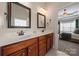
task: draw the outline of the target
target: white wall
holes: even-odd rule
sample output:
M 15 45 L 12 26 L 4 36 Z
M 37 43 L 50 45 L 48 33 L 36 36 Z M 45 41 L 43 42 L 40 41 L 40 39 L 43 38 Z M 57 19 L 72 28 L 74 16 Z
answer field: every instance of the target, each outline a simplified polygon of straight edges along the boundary
M 53 6 L 53 4 L 51 3 L 49 3 L 45 6 L 47 6 L 48 14 L 48 19 L 52 19 L 51 28 L 49 29 L 52 29 L 54 34 L 54 43 L 53 41 L 54 45 L 53 47 L 56 49 L 58 48 L 58 39 L 59 41 L 58 37 L 59 39 L 58 34 L 58 17 L 57 19 L 58 10 L 57 6 Z
M 31 28 L 24 28 L 26 29 L 22 28 L 17 29 L 15 28 L 7 28 L 7 20 L 5 14 L 4 16 L 4 11 L 5 13 L 7 9 L 6 8 L 6 3 L 1 2 L 3 3 L 1 3 L 0 1 L 0 33 L 3 32 L 1 33 L 6 32 L 12 33 L 10 32 L 16 32 L 22 29 L 23 30 L 27 33 L 33 33 L 33 32 L 37 33 L 35 32 L 40 33 L 42 29 L 38 29 L 37 26 L 37 12 L 39 12 L 43 13 L 43 12 L 38 9 L 42 8 L 40 7 L 45 8 L 46 12 L 47 13 L 44 13 L 46 16 L 46 21 L 49 22 L 50 18 L 52 20 L 51 23 L 49 23 L 46 27 L 46 31 L 44 32 L 53 32 L 55 34 L 54 37 L 54 48 L 58 48 L 58 36 L 57 31 L 58 33 L 57 27 L 58 29 L 57 25 L 58 27 L 57 22 L 58 22 L 57 19 L 57 8 L 51 6 L 53 5 L 46 4 L 48 5 L 46 5 L 43 3 L 38 3 L 40 2 L 34 3 L 36 2 L 32 3 L 34 2 L 30 3 L 32 2 L 28 3 L 30 2 L 19 2 L 22 4 L 26 6 L 31 8 Z
M 8 32 L 14 32 L 19 30 L 20 29 L 21 29 L 27 32 L 33 30 L 31 31 L 36 31 L 37 27 L 37 13 L 38 9 L 37 8 L 41 7 L 45 4 L 42 4 L 38 3 L 40 4 L 36 3 L 26 3 L 28 2 L 24 3 L 24 1 L 22 4 L 26 5 L 26 6 L 31 8 L 31 13 L 32 11 L 31 15 L 32 13 L 31 18 L 31 24 L 32 22 L 30 30 L 28 27 L 27 29 L 25 28 L 26 29 L 20 28 L 19 29 L 13 28 L 15 29 L 11 28 L 7 28 L 7 24 L 6 20 L 7 22 L 6 15 L 4 15 L 4 12 L 8 11 L 7 10 L 6 3 L 4 2 L 0 2 L 0 28 L 1 30 L 0 31 L 4 32 L 8 31 L 6 32 L 10 31 Z M 38 30 L 39 30 L 39 29 L 38 28 Z

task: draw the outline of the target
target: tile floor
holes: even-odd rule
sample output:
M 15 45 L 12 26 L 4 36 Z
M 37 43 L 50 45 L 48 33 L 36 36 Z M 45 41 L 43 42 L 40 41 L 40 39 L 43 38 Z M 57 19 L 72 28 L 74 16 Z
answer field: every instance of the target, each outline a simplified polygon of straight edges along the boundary
M 46 55 L 47 56 L 69 56 L 69 55 L 65 53 L 58 50 L 56 50 L 52 48 Z

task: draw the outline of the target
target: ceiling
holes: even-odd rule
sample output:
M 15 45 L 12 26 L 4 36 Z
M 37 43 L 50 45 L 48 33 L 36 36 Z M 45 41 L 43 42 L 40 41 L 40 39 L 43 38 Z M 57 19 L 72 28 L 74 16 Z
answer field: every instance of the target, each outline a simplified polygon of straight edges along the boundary
M 44 3 L 48 6 L 51 5 L 49 6 L 56 7 L 60 10 L 65 7 L 69 5 L 73 4 L 73 2 L 48 2 Z
M 61 9 L 73 3 L 74 2 L 31 2 L 34 4 L 42 4 L 47 7 L 47 6 L 58 7 L 56 8 Z
M 73 18 L 71 19 L 76 18 L 74 19 L 79 18 L 79 3 L 78 2 L 74 2 L 74 3 L 69 4 L 71 5 L 66 5 L 66 6 L 60 9 L 58 15 L 59 15 L 59 19 L 69 19 Z M 65 11 L 69 14 L 71 15 L 67 15 L 65 16 L 63 15 L 64 11 L 65 8 L 67 10 Z
M 44 4 L 44 7 L 48 7 L 51 6 L 57 8 L 61 13 L 66 7 L 67 9 L 68 11 L 68 8 L 72 9 L 73 12 L 73 8 L 77 8 L 78 10 L 79 6 L 79 3 L 75 2 L 39 2 L 36 4 L 41 3 L 39 4 Z M 69 18 L 72 18 L 79 17 L 79 16 L 72 16 Z M 70 17 L 66 17 L 66 19 L 70 19 L 68 18 Z M 72 7 L 72 8 L 69 7 L 73 6 Z M 70 9 L 69 11 L 71 11 Z M 77 6 L 76 7 L 76 5 L 77 5 Z

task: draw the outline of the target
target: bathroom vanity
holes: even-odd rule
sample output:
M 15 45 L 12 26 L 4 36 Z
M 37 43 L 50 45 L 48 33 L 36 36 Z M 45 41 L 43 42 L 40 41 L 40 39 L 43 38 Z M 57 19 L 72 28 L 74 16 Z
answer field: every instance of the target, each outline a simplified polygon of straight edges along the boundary
M 3 33 L 3 31 L 0 35 L 0 56 L 44 56 L 53 46 L 53 33 L 49 32 L 51 33 L 47 32 L 43 32 L 45 31 L 43 29 L 42 32 L 38 33 L 33 33 L 33 35 L 31 31 L 31 33 L 26 33 L 26 34 L 22 31 L 18 32 L 17 31 L 18 35 L 14 32 L 9 32 L 11 33 L 10 35 L 8 31 L 8 33 Z M 19 3 L 8 2 L 7 5 L 7 12 L 8 10 L 7 14 L 8 26 L 8 28 L 31 28 L 31 9 Z M 43 20 L 43 25 L 40 24 L 41 22 L 39 21 L 36 23 L 40 23 L 37 25 L 39 25 L 38 28 L 45 28 L 46 26 L 46 19 L 45 15 L 43 15 L 39 13 L 36 13 L 39 15 L 37 15 L 38 17 L 37 18 L 38 20 L 41 19 Z
M 49 33 L 49 34 L 39 36 L 30 38 L 24 38 L 24 40 L 12 43 L 4 45 L 3 44 L 0 48 L 0 55 L 3 56 L 44 56 L 53 46 L 53 33 Z

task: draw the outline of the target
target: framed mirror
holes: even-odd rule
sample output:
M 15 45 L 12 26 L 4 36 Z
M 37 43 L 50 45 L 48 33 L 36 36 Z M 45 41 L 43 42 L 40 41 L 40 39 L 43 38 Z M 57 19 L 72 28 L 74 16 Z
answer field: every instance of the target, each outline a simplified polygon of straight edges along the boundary
M 31 28 L 31 9 L 17 2 L 8 2 L 7 5 L 7 11 L 8 15 L 7 13 L 8 24 L 8 28 Z
M 46 28 L 46 16 L 40 13 L 37 13 L 37 28 Z

